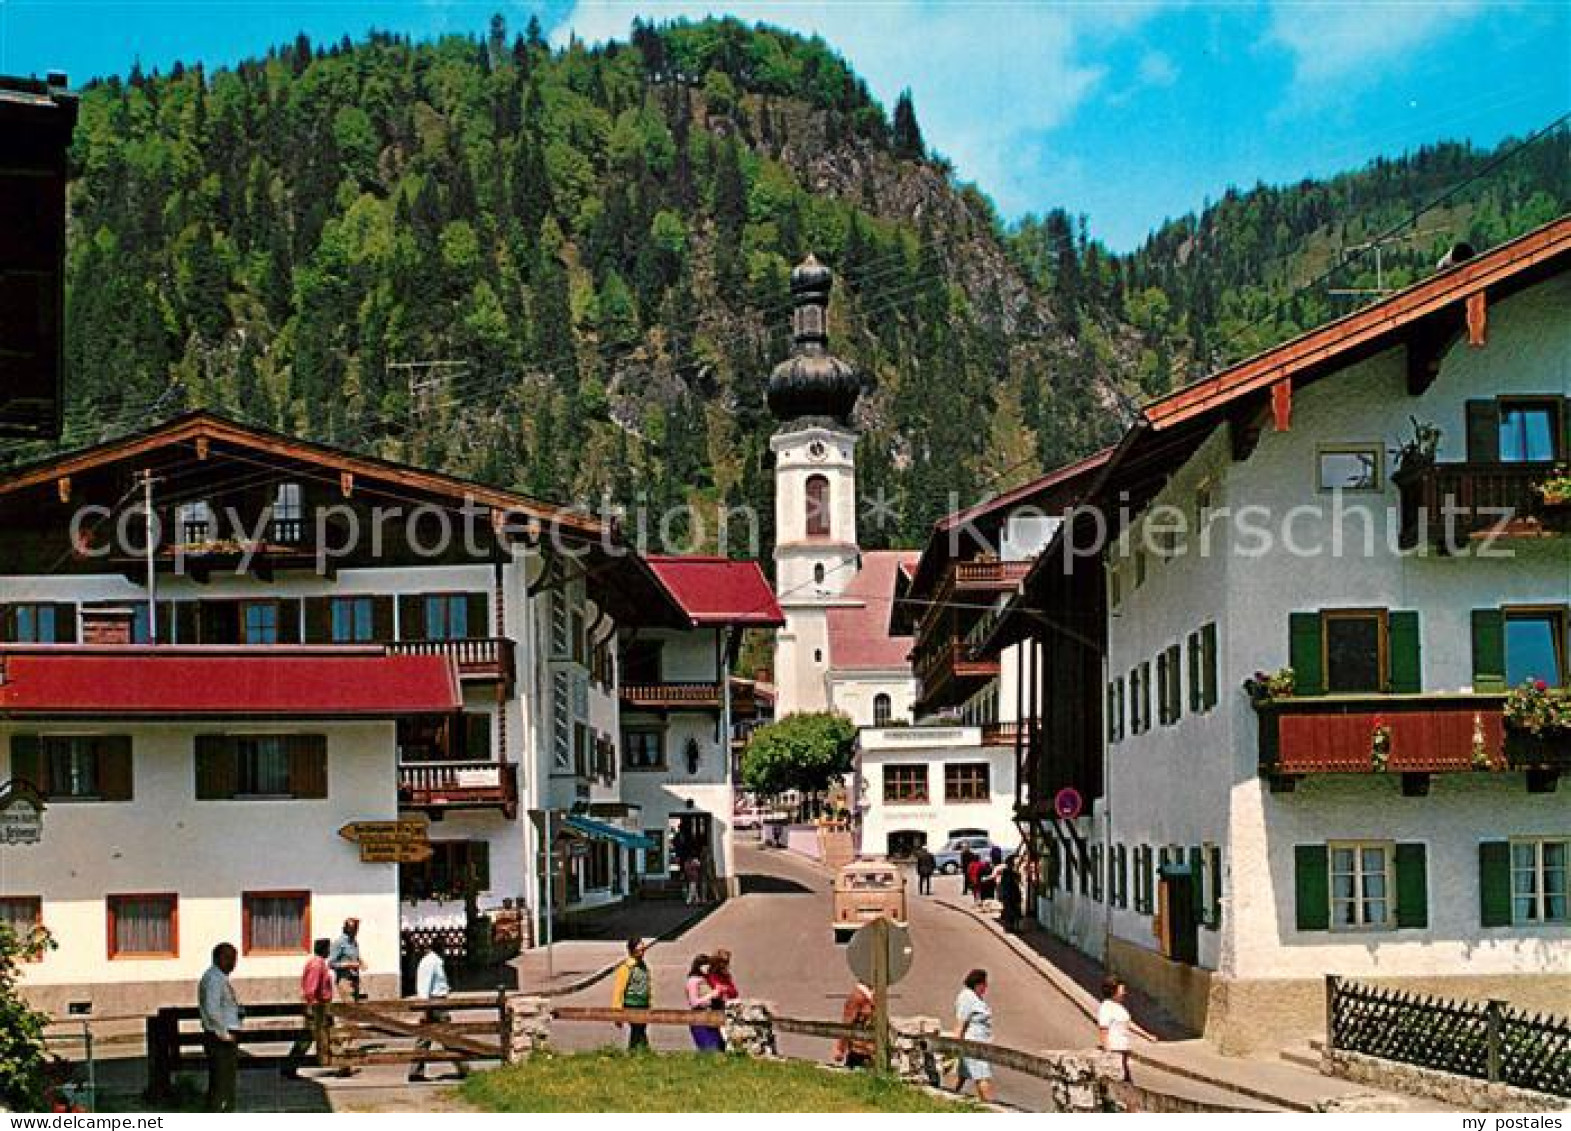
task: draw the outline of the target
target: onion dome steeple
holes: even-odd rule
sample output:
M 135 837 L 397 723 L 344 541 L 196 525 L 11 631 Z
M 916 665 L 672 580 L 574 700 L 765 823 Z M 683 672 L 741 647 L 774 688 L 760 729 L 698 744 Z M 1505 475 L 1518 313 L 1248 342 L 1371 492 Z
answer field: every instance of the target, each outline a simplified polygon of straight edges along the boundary
M 831 271 L 810 254 L 791 273 L 790 283 L 794 306 L 792 355 L 775 367 L 768 384 L 767 399 L 770 410 L 781 422 L 820 421 L 847 425 L 863 386 L 852 366 L 828 352 L 827 307 L 833 280 Z

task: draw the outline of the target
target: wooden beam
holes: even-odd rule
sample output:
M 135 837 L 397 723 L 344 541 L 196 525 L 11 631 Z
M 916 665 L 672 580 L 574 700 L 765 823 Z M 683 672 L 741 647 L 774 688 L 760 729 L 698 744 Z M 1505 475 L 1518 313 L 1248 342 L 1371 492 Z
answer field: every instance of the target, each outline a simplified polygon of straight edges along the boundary
M 72 490 L 72 482 L 70 476 L 61 476 L 57 481 L 57 492 L 59 500 L 62 504 L 67 504 L 70 502 Z
M 1284 377 L 1271 386 L 1271 408 L 1274 431 L 1284 434 L 1290 430 L 1292 410 L 1292 381 L 1290 377 Z
M 1487 342 L 1487 297 L 1485 291 L 1480 290 L 1468 295 L 1466 302 L 1466 319 L 1468 344 L 1475 348 L 1483 347 Z

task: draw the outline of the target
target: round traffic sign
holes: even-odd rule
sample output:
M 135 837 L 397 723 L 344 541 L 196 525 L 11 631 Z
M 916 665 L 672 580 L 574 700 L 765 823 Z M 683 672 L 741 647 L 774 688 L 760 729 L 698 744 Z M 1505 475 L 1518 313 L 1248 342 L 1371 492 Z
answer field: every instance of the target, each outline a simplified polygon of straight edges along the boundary
M 1083 811 L 1083 799 L 1079 791 L 1071 787 L 1065 787 L 1058 791 L 1054 799 L 1054 811 L 1062 819 L 1071 820 L 1080 816 Z
M 868 923 L 857 930 L 847 946 L 846 955 L 848 966 L 859 981 L 871 987 L 875 982 L 874 959 L 877 932 L 875 923 Z M 914 957 L 914 950 L 907 927 L 884 920 L 887 931 L 886 952 L 886 968 L 887 984 L 896 984 L 909 973 Z

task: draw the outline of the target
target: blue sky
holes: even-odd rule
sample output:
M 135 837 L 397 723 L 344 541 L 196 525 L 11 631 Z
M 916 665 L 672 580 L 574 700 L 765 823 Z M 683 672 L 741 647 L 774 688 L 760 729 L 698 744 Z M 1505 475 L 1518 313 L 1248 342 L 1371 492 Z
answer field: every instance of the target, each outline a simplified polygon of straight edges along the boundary
M 0 72 L 28 74 L 64 68 L 75 81 L 176 60 L 228 63 L 304 31 L 321 41 L 378 27 L 426 37 L 453 31 L 480 33 L 495 10 L 517 31 L 536 13 L 553 40 L 623 38 L 633 17 L 726 13 L 820 34 L 849 60 L 886 105 L 910 86 L 929 145 L 946 154 L 1011 217 L 1056 206 L 1089 214 L 1092 233 L 1125 250 L 1164 218 L 1189 211 L 1228 188 L 1332 173 L 1438 138 L 1469 138 L 1483 145 L 1531 131 L 1571 108 L 1571 2 L 1446 0 L 1190 3 L 1137 0 L 1107 3 L 1033 3 L 1020 0 L 769 0 L 726 4 L 585 0 L 529 4 L 487 0 L 337 0 L 0 0 Z

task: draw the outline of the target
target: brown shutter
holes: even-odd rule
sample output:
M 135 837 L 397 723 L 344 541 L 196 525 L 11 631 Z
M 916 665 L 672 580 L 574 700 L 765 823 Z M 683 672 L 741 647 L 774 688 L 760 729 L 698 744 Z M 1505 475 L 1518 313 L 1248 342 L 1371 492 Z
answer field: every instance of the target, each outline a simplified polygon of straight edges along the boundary
M 327 760 L 326 737 L 322 735 L 292 735 L 288 741 L 289 773 L 290 792 L 295 798 L 318 799 L 327 798 Z
M 77 606 L 73 603 L 56 603 L 54 607 L 55 617 L 55 643 L 76 643 L 78 635 L 78 617 Z
M 32 734 L 12 734 L 10 741 L 10 777 L 16 780 L 30 782 L 41 794 L 48 795 L 49 785 L 47 779 L 47 761 L 41 758 L 39 736 Z
M 485 592 L 465 594 L 466 608 L 466 635 L 470 638 L 487 638 L 492 636 L 492 630 L 488 618 L 488 601 Z
M 282 644 L 300 644 L 301 602 L 298 598 L 281 599 L 277 602 L 278 614 L 278 642 Z
M 389 596 L 374 596 L 372 602 L 373 640 L 379 642 L 387 642 L 394 640 L 393 617 L 393 598 Z
M 1499 440 L 1500 418 L 1498 403 L 1492 400 L 1468 400 L 1465 407 L 1466 421 L 1466 450 L 1468 463 L 1495 463 L 1499 461 Z
M 327 597 L 310 597 L 303 600 L 305 631 L 305 642 L 309 644 L 327 643 L 332 641 L 332 619 L 331 615 L 332 599 Z
M 196 798 L 200 800 L 231 799 L 236 795 L 238 787 L 238 757 L 234 742 L 228 736 L 206 734 L 195 736 L 195 766 Z
M 133 795 L 132 738 L 127 735 L 115 735 L 96 740 L 99 753 L 98 778 L 99 795 L 106 801 L 131 801 Z
M 463 715 L 465 743 L 465 759 L 473 761 L 492 760 L 491 739 L 491 715 L 487 712 L 467 712 Z
M 399 639 L 407 641 L 425 639 L 424 597 L 420 595 L 400 595 L 398 599 L 399 625 Z
M 196 601 L 179 601 L 174 603 L 175 609 L 174 619 L 175 635 L 171 638 L 166 635 L 165 639 L 182 644 L 190 644 L 199 643 L 201 639 L 200 628 L 200 608 Z

